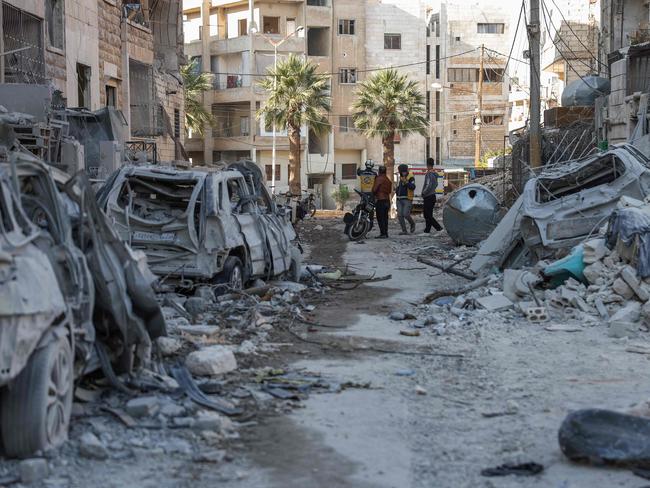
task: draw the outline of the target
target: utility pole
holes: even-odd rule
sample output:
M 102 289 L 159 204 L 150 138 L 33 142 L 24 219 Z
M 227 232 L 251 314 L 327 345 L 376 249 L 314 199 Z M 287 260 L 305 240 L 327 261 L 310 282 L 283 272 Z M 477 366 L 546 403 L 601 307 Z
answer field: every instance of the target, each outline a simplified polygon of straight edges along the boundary
M 529 151 L 530 167 L 537 168 L 541 166 L 541 150 L 540 109 L 540 5 L 539 0 L 530 0 L 530 21 L 528 27 L 530 70 L 530 110 Z
M 474 123 L 475 137 L 475 157 L 474 166 L 478 167 L 480 164 L 481 153 L 480 155 L 481 144 L 482 111 L 483 93 L 484 63 L 484 44 L 481 45 L 480 62 L 480 66 L 478 80 L 478 101 Z

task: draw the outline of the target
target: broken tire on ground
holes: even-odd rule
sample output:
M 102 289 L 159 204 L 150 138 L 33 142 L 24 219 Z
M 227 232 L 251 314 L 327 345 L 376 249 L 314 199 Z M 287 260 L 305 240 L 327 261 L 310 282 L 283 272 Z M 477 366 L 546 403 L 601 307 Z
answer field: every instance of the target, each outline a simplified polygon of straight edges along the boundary
M 0 418 L 3 446 L 6 454 L 11 457 L 26 457 L 39 450 L 45 450 L 59 445 L 66 440 L 70 418 L 73 394 L 73 354 L 67 335 L 62 335 L 51 340 L 44 346 L 35 351 L 26 366 L 10 385 L 2 390 Z
M 612 464 L 620 466 L 645 468 L 650 467 L 650 419 L 601 409 L 587 409 L 574 412 L 568 415 L 563 422 L 559 431 L 559 442 L 562 452 L 571 460 L 581 462 L 588 462 L 596 464 Z
M 239 258 L 232 256 L 227 256 L 222 272 L 218 274 L 217 281 L 218 284 L 226 285 L 230 290 L 242 290 L 246 281 L 245 277 L 243 264 Z

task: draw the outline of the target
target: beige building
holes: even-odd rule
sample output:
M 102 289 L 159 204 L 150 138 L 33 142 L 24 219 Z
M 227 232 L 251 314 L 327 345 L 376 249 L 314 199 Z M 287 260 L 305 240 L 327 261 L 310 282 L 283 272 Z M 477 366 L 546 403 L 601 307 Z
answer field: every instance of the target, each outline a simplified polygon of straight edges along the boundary
M 508 129 L 509 109 L 508 97 L 509 85 L 505 68 L 507 57 L 500 54 L 509 49 L 508 23 L 511 13 L 495 2 L 484 0 L 443 0 L 430 4 L 428 48 L 432 62 L 429 77 L 432 83 L 431 94 L 432 119 L 431 154 L 440 166 L 462 167 L 473 166 L 475 161 L 476 127 L 480 125 L 480 154 L 502 150 Z M 482 106 L 480 119 L 478 122 L 480 68 L 482 56 L 483 64 Z
M 423 166 L 427 157 L 435 157 L 440 164 L 472 165 L 474 156 L 473 114 L 477 104 L 477 75 L 480 58 L 477 46 L 498 50 L 506 50 L 509 12 L 484 0 L 468 8 L 465 1 L 455 0 L 435 3 L 430 0 L 291 0 L 284 1 L 255 0 L 251 11 L 248 1 L 220 0 L 185 0 L 183 5 L 186 57 L 195 59 L 201 70 L 213 73 L 214 89 L 204 97 L 205 106 L 216 116 L 217 124 L 202 137 L 193 134 L 187 141 L 188 152 L 195 164 L 251 158 L 264 168 L 270 181 L 272 132 L 254 115 L 267 97 L 255 84 L 273 62 L 273 46 L 301 27 L 300 31 L 278 46 L 278 58 L 294 53 L 305 56 L 318 65 L 320 71 L 331 75 L 332 110 L 330 115 L 331 133 L 320 139 L 303 129 L 301 161 L 303 186 L 317 190 L 326 206 L 333 206 L 330 195 L 335 185 L 342 183 L 352 186 L 357 182 L 356 170 L 367 159 L 382 161 L 382 146 L 379 138 L 369 140 L 354 129 L 350 110 L 358 84 L 377 70 L 393 65 L 414 79 L 426 96 L 431 128 L 431 137 L 397 134 L 395 151 L 396 161 Z M 507 128 L 508 83 L 503 80 L 504 58 L 486 51 L 481 152 L 502 148 Z M 288 189 L 288 141 L 285 133 L 277 132 L 277 191 Z M 472 53 L 462 57 L 453 57 L 472 48 Z M 440 90 L 431 89 L 432 82 L 442 84 Z
M 122 111 L 128 124 L 131 141 L 155 142 L 159 160 L 183 159 L 182 147 L 184 111 L 182 84 L 178 73 L 183 54 L 180 0 L 158 0 L 149 4 L 150 0 L 133 0 L 127 3 L 116 0 L 0 0 L 2 8 L 2 32 L 0 36 L 0 52 L 11 53 L 0 57 L 0 83 L 48 83 L 67 107 L 94 110 L 111 105 Z

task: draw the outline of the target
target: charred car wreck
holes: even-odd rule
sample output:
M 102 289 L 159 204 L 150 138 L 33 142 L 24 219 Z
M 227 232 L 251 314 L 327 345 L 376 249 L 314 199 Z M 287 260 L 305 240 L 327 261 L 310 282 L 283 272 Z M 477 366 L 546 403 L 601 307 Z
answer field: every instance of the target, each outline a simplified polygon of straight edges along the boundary
M 605 224 L 622 196 L 643 200 L 650 192 L 650 160 L 632 146 L 627 144 L 614 147 L 608 151 L 577 160 L 549 166 L 542 171 L 540 175 L 528 181 L 522 194 L 492 233 L 482 244 L 471 265 L 472 272 L 484 272 L 493 269 L 515 268 L 532 264 L 540 260 L 554 257 L 558 252 L 570 249 L 597 231 L 599 227 Z
M 99 192 L 99 200 L 121 238 L 134 249 L 146 253 L 149 266 L 154 273 L 164 278 L 166 284 L 184 289 L 191 289 L 200 282 L 240 289 L 253 279 L 286 276 L 296 280 L 300 272 L 301 253 L 295 243 L 296 235 L 287 212 L 273 202 L 263 182 L 259 168 L 253 162 L 238 162 L 222 169 L 204 168 L 182 170 L 157 166 L 127 166 L 115 173 Z
M 109 379 L 116 380 L 114 371 L 129 372 L 136 364 L 146 365 L 150 359 L 152 339 L 165 334 L 165 322 L 151 285 L 132 252 L 114 234 L 96 203 L 94 193 L 84 175 L 72 178 L 43 162 L 18 144 L 12 127 L 0 118 L 0 430 L 4 452 L 11 456 L 23 456 L 58 445 L 66 439 L 71 410 L 74 378 L 101 367 Z

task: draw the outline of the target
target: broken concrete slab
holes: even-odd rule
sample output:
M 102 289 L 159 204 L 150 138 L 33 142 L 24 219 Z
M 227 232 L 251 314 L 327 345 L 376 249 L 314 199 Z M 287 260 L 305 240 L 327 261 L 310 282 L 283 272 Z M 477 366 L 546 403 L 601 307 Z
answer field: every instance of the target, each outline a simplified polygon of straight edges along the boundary
M 174 338 L 168 337 L 159 337 L 156 341 L 158 348 L 160 352 L 163 356 L 171 356 L 178 352 L 182 348 L 183 344 L 180 340 Z
M 104 460 L 108 458 L 109 454 L 107 449 L 103 442 L 94 434 L 91 432 L 85 432 L 79 439 L 79 452 L 82 457 L 91 459 Z
M 603 238 L 598 238 L 596 239 L 591 239 L 585 242 L 584 245 L 583 262 L 587 264 L 592 264 L 599 261 L 607 255 L 610 251 L 606 245 L 606 240 Z
M 641 301 L 646 302 L 650 299 L 650 290 L 646 284 L 637 276 L 637 272 L 633 267 L 628 265 L 623 268 L 620 273 L 620 276 L 633 291 L 636 295 Z
M 203 348 L 188 355 L 186 362 L 187 369 L 194 375 L 201 376 L 207 376 L 223 374 L 237 369 L 237 363 L 232 349 L 227 346 L 220 345 L 216 345 Z
M 186 326 L 179 326 L 178 330 L 187 334 L 200 336 L 203 335 L 210 336 L 215 334 L 219 332 L 220 327 L 216 326 L 206 325 L 190 325 Z
M 601 261 L 597 261 L 585 267 L 583 274 L 587 280 L 591 284 L 596 284 L 606 276 L 609 272 L 608 270 Z
M 25 484 L 30 484 L 41 480 L 42 479 L 47 477 L 49 473 L 49 466 L 47 460 L 43 458 L 34 458 L 32 459 L 25 459 L 18 464 L 18 472 L 20 477 L 20 481 Z
M 477 304 L 483 308 L 489 311 L 496 311 L 505 310 L 513 307 L 513 302 L 509 299 L 502 293 L 498 293 L 496 294 L 490 295 L 483 297 L 477 299 Z
M 632 288 L 621 278 L 616 278 L 612 285 L 612 290 L 617 294 L 624 298 L 626 300 L 630 300 L 635 294 Z
M 638 336 L 638 325 L 637 323 L 621 320 L 610 320 L 610 324 L 608 332 L 608 336 L 614 338 L 620 338 L 627 337 L 632 338 Z
M 125 407 L 126 412 L 130 415 L 137 418 L 142 417 L 154 416 L 158 411 L 160 407 L 160 402 L 158 398 L 154 396 L 146 396 L 132 399 L 128 401 Z
M 638 323 L 640 316 L 642 307 L 640 303 L 634 301 L 630 301 L 624 306 L 611 316 L 610 322 L 619 321 Z
M 503 292 L 506 297 L 513 302 L 521 300 L 522 298 L 530 295 L 530 287 L 534 286 L 541 280 L 539 276 L 527 270 L 523 270 L 505 269 L 503 275 Z

